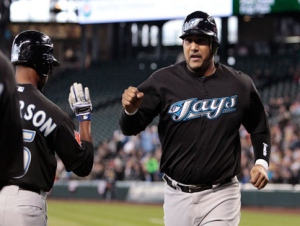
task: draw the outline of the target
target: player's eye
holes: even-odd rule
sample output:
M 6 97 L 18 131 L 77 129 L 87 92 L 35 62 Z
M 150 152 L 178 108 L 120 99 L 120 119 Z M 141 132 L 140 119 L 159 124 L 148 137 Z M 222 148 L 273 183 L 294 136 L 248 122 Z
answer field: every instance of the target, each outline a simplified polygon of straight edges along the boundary
M 196 44 L 201 45 L 208 45 L 209 44 L 209 40 L 207 38 L 201 37 L 199 38 L 198 38 L 194 40 Z
M 185 38 L 184 40 L 185 44 L 190 44 L 194 41 L 190 38 Z

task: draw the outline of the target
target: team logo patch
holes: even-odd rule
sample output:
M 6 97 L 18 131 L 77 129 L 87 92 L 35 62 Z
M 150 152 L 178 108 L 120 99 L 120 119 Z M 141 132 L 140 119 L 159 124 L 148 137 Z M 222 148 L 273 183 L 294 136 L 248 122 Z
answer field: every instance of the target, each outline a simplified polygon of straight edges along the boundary
M 196 29 L 200 22 L 203 21 L 203 18 L 195 18 L 193 19 L 192 19 L 184 24 L 183 27 L 183 31 L 186 31 L 192 29 Z
M 79 145 L 81 146 L 82 143 L 80 137 L 80 133 L 76 131 L 74 131 L 74 136 Z

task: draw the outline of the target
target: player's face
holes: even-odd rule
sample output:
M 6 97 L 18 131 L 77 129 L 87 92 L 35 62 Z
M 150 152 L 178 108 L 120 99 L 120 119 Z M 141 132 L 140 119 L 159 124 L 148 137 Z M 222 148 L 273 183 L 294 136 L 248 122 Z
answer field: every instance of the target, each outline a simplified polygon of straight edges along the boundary
M 183 41 L 183 48 L 184 54 L 188 69 L 193 72 L 196 73 L 201 73 L 203 76 L 207 74 L 205 73 L 211 64 L 212 62 L 213 55 L 211 52 L 210 44 L 210 40 L 209 37 L 196 35 L 192 35 L 185 37 Z

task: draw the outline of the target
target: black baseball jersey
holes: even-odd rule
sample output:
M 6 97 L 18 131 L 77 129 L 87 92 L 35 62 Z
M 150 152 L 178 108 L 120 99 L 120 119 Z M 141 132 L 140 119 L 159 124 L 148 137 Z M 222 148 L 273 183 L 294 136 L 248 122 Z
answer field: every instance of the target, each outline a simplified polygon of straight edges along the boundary
M 175 180 L 185 184 L 212 184 L 217 183 L 226 178 L 238 175 L 240 170 L 241 147 L 239 133 L 239 129 L 242 124 L 251 135 L 255 155 L 255 159 L 263 159 L 269 162 L 270 150 L 270 133 L 267 115 L 262 102 L 251 78 L 247 75 L 220 63 L 216 63 L 217 69 L 213 75 L 206 77 L 200 77 L 188 70 L 185 62 L 180 62 L 171 66 L 158 70 L 137 88 L 145 94 L 143 102 L 136 114 L 128 116 L 123 110 L 119 119 L 120 128 L 125 135 L 135 135 L 146 128 L 158 114 L 159 116 L 158 130 L 163 152 L 160 164 L 161 172 L 165 173 Z
M 19 178 L 11 180 L 11 184 L 15 184 L 25 188 L 29 187 L 33 189 L 41 189 L 47 192 L 52 188 L 55 178 L 57 164 L 56 153 L 65 165 L 67 171 L 72 171 L 79 176 L 87 176 L 90 172 L 92 168 L 94 155 L 93 145 L 89 142 L 80 140 L 79 132 L 77 132 L 74 124 L 70 118 L 56 105 L 45 97 L 40 91 L 30 84 L 19 85 L 18 89 L 20 101 L 20 109 L 22 121 L 25 155 L 25 174 Z
M 0 78 L 0 139 L 0 186 L 5 185 L 7 182 L 8 178 L 17 176 L 22 174 L 24 170 L 23 165 L 23 143 L 21 121 L 19 111 L 18 96 L 16 84 L 14 76 L 13 68 L 10 62 L 0 50 L 0 71 L 1 69 Z

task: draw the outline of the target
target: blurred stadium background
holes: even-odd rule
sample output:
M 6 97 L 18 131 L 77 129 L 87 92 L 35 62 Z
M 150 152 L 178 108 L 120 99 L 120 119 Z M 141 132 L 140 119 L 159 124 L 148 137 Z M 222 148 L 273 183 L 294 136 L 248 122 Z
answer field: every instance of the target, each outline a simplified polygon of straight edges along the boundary
M 158 168 L 161 151 L 157 135 L 156 121 L 144 132 L 136 136 L 126 137 L 121 134 L 118 127 L 118 116 L 121 109 L 121 96 L 124 89 L 131 85 L 138 85 L 148 77 L 157 69 L 174 63 L 182 59 L 182 49 L 179 37 L 184 16 L 195 10 L 204 10 L 215 17 L 219 28 L 219 38 L 221 45 L 216 59 L 221 62 L 247 73 L 255 82 L 270 116 L 273 142 L 269 175 L 271 184 L 267 186 L 268 195 L 259 196 L 262 192 L 252 191 L 248 185 L 250 168 L 253 163 L 253 152 L 247 132 L 241 127 L 242 155 L 242 170 L 239 176 L 244 194 L 245 205 L 268 205 L 293 207 L 300 207 L 300 132 L 299 128 L 300 118 L 300 97 L 299 93 L 300 65 L 300 4 L 298 0 L 209 0 L 172 1 L 134 0 L 0 0 L 0 49 L 9 57 L 12 40 L 15 35 L 23 30 L 32 29 L 42 31 L 51 37 L 55 46 L 55 56 L 61 63 L 61 67 L 55 69 L 44 91 L 45 95 L 57 104 L 77 122 L 70 109 L 67 99 L 70 85 L 74 82 L 79 82 L 90 88 L 94 111 L 92 128 L 95 152 L 95 162 L 91 175 L 85 178 L 77 178 L 71 173 L 66 172 L 58 158 L 57 181 L 50 197 L 71 198 L 116 199 L 138 201 L 145 193 L 156 201 L 161 202 L 161 179 Z M 151 186 L 154 197 L 140 187 L 149 187 L 149 182 L 159 185 L 156 190 Z M 131 187 L 141 188 L 133 192 Z M 78 187 L 82 187 L 82 192 L 78 191 Z

